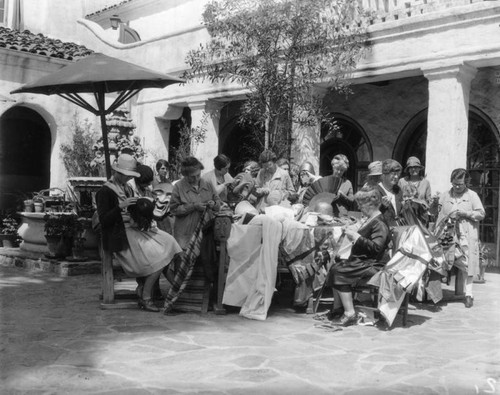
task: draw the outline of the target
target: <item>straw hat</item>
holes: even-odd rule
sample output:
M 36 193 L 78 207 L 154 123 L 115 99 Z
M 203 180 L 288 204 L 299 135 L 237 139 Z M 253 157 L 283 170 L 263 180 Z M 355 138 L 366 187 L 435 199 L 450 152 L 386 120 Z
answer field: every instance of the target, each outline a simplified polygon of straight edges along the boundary
M 378 176 L 382 175 L 382 162 L 380 161 L 373 161 L 375 162 L 371 162 L 368 166 L 369 173 L 368 176 Z
M 140 177 L 140 173 L 137 170 L 137 163 L 136 159 L 132 156 L 128 154 L 121 154 L 116 161 L 112 166 L 113 170 L 122 174 L 129 176 L 136 177 Z

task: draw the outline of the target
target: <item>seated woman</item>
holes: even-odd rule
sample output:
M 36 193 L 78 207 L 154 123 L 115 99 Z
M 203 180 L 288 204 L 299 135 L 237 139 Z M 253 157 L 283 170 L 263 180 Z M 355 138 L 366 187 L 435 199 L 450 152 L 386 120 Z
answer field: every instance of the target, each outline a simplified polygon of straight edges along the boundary
M 256 204 L 256 208 L 261 211 L 265 208 L 267 204 L 266 199 L 270 192 L 276 190 L 281 192 L 284 199 L 288 199 L 289 195 L 296 193 L 288 171 L 282 169 L 276 164 L 277 158 L 275 153 L 269 150 L 264 150 L 259 157 L 259 161 L 262 167 L 256 178 L 256 187 L 254 194 L 260 199 Z
M 129 244 L 129 248 L 115 253 L 116 260 L 122 267 L 126 274 L 138 278 L 139 287 L 137 291 L 139 298 L 139 307 L 147 311 L 159 312 L 159 310 L 154 304 L 152 300 L 152 294 L 153 286 L 159 278 L 163 270 L 173 259 L 176 254 L 183 251 L 173 237 L 167 233 L 153 226 L 153 213 L 155 206 L 153 201 L 149 198 L 139 198 L 135 204 L 128 207 L 130 215 L 130 221 L 124 224 L 127 238 Z
M 381 195 L 377 189 L 372 187 L 364 187 L 354 195 L 363 217 L 359 228 L 356 232 L 348 227 L 344 229 L 345 237 L 352 242 L 352 250 L 348 259 L 334 263 L 331 269 L 329 279 L 329 285 L 333 287 L 334 299 L 332 317 L 342 315 L 335 323 L 344 326 L 356 325 L 358 319 L 354 307 L 352 291 L 351 287 L 366 279 L 370 278 L 384 267 L 383 257 L 390 238 L 390 232 L 379 209 L 381 204 Z
M 168 265 L 174 254 L 180 251 L 180 248 L 172 237 L 162 237 L 162 246 L 157 246 L 158 242 L 149 235 L 148 242 L 144 242 L 139 252 L 136 243 L 135 235 L 130 230 L 130 214 L 127 208 L 136 204 L 138 200 L 132 189 L 127 183 L 134 177 L 141 176 L 137 171 L 137 163 L 133 156 L 123 153 L 112 166 L 114 171 L 113 175 L 96 194 L 96 204 L 102 236 L 102 244 L 104 249 L 114 254 L 129 275 L 136 277 L 148 276 Z M 140 283 L 137 289 L 141 307 L 148 311 L 159 311 L 151 301 L 151 292 L 143 288 Z M 161 264 L 150 262 L 147 250 L 153 250 L 157 247 L 163 247 L 158 256 L 161 256 Z M 148 286 L 153 283 L 155 281 L 148 281 Z M 144 256 L 144 261 L 138 258 Z

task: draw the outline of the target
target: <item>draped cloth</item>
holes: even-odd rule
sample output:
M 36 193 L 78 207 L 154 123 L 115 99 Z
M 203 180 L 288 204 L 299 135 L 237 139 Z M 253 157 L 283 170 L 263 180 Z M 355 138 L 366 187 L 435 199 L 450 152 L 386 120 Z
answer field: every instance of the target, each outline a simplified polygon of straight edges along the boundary
M 429 246 L 420 227 L 416 225 L 408 226 L 396 227 L 395 244 L 397 248 L 396 252 L 391 259 L 385 266 L 383 270 L 377 273 L 367 283 L 379 287 L 379 291 L 378 308 L 381 314 L 386 320 L 390 327 L 394 320 L 404 298 L 405 293 L 411 293 L 427 269 L 429 262 L 433 259 L 433 255 Z
M 174 265 L 169 265 L 167 268 L 173 276 L 168 276 L 169 278 L 174 277 L 171 281 L 171 285 L 165 298 L 164 307 L 164 312 L 172 311 L 175 303 L 186 287 L 192 275 L 196 260 L 200 254 L 201 241 L 203 237 L 203 229 L 209 218 L 207 209 L 205 209 L 192 235 L 184 252 L 176 255 L 174 258 Z M 175 270 L 175 274 L 170 271 Z
M 258 215 L 252 219 L 248 225 L 233 225 L 227 247 L 230 260 L 223 299 L 223 304 L 241 307 L 240 315 L 250 319 L 265 320 L 270 306 L 276 283 L 279 247 L 283 232 L 283 227 L 281 223 L 265 215 Z

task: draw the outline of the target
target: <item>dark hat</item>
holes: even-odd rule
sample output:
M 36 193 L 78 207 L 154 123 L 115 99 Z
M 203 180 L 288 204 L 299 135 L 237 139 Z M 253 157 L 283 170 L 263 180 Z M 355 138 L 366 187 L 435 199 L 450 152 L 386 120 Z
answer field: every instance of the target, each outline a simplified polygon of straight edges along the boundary
M 418 167 L 421 169 L 425 168 L 422 166 L 420 161 L 417 157 L 413 156 L 412 156 L 408 158 L 405 171 L 409 171 L 407 170 L 411 167 Z

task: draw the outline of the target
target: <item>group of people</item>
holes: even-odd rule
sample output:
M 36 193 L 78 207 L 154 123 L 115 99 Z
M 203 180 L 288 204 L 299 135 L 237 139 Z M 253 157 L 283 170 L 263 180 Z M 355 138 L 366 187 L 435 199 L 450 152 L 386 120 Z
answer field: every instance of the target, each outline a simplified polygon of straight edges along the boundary
M 329 315 L 341 325 L 352 325 L 357 321 L 351 289 L 358 282 L 370 277 L 383 268 L 390 240 L 390 228 L 399 225 L 418 225 L 427 230 L 431 222 L 453 221 L 456 226 L 460 252 L 453 263 L 465 273 L 466 308 L 473 306 L 472 279 L 479 267 L 479 223 L 485 216 L 484 209 L 477 194 L 468 188 L 470 177 L 466 169 L 455 169 L 451 175 L 451 189 L 440 195 L 432 195 L 430 185 L 423 172 L 424 168 L 416 156 L 408 159 L 403 177 L 401 164 L 391 159 L 370 163 L 365 185 L 354 195 L 352 184 L 345 176 L 350 163 L 344 154 L 335 155 L 331 162 L 332 174 L 325 177 L 316 176 L 312 163 L 306 162 L 297 167 L 296 180 L 288 160 L 279 160 L 271 150 L 264 150 L 256 161 L 245 162 L 242 171 L 233 178 L 229 173 L 231 162 L 225 154 L 217 155 L 213 161 L 214 169 L 205 173 L 203 164 L 196 157 L 186 157 L 181 164 L 182 179 L 172 182 L 168 178 L 168 161 L 158 161 L 156 176 L 150 167 L 137 163 L 131 155 L 122 154 L 113 165 L 114 174 L 97 194 L 96 200 L 104 247 L 112 252 L 128 274 L 138 278 L 139 307 L 149 311 L 160 311 L 153 302 L 153 291 L 160 275 L 176 256 L 186 249 L 196 227 L 202 217 L 213 218 L 222 208 L 233 209 L 236 214 L 242 202 L 256 215 L 266 213 L 266 207 L 279 206 L 292 209 L 297 220 L 307 211 L 315 211 L 317 207 L 308 206 L 312 194 L 320 192 L 333 192 L 336 198 L 330 202 L 336 215 L 346 215 L 355 210 L 362 214 L 355 228 L 344 228 L 345 237 L 353 244 L 349 258 L 335 261 L 331 266 L 331 274 L 328 280 L 334 291 L 334 305 Z M 329 186 L 334 186 L 335 191 L 328 191 Z

